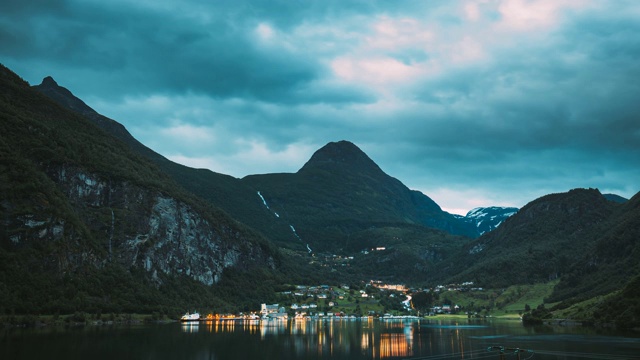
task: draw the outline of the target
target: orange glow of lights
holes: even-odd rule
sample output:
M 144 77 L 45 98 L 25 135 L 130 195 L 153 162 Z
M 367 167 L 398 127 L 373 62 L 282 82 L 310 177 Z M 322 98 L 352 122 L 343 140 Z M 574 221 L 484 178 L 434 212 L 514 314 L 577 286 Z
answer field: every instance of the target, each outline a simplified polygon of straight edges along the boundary
M 380 358 L 394 357 L 398 357 L 411 356 L 412 352 L 410 347 L 406 340 L 405 334 L 381 334 L 380 341 Z

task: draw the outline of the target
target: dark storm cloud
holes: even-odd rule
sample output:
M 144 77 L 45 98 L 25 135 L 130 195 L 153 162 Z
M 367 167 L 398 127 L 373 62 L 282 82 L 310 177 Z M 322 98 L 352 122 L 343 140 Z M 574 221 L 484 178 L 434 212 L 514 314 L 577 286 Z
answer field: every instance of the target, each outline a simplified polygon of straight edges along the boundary
M 409 179 L 428 169 L 436 172 L 428 176 L 437 183 L 455 184 L 457 188 L 474 187 L 508 188 L 537 186 L 542 191 L 556 191 L 581 186 L 597 186 L 609 191 L 616 190 L 632 195 L 636 192 L 639 175 L 633 168 L 640 166 L 640 122 L 638 116 L 640 93 L 640 66 L 637 61 L 640 50 L 640 21 L 629 15 L 614 16 L 595 12 L 578 17 L 544 41 L 495 50 L 493 61 L 453 70 L 414 86 L 416 99 L 438 111 L 429 111 L 420 106 L 405 115 L 406 134 L 400 136 L 404 141 L 401 152 L 377 153 L 397 173 L 404 172 Z M 403 169 L 402 161 L 419 165 L 418 169 Z
M 389 174 L 435 198 L 446 209 L 498 204 L 520 206 L 538 196 L 579 187 L 596 187 L 631 197 L 640 182 L 640 123 L 638 119 L 640 91 L 640 8 L 635 1 L 608 3 L 578 0 L 412 1 L 166 1 L 15 1 L 0 2 L 0 61 L 33 83 L 50 74 L 96 109 L 125 124 L 142 142 L 179 162 L 239 176 L 260 172 L 297 171 L 315 150 L 330 141 L 348 139 L 362 148 Z
M 637 117 L 640 83 L 634 80 L 640 79 L 640 66 L 637 61 L 640 50 L 640 26 L 638 22 L 621 21 L 612 26 L 611 21 L 601 24 L 602 20 L 590 17 L 581 19 L 552 43 L 533 48 L 525 45 L 519 49 L 507 49 L 491 67 L 482 66 L 448 73 L 442 78 L 425 86 L 421 91 L 420 99 L 447 108 L 441 118 L 420 120 L 418 115 L 412 125 L 431 130 L 422 132 L 430 144 L 453 144 L 496 151 L 513 148 L 534 150 L 560 148 L 580 148 L 586 152 L 598 152 L 612 149 L 638 151 L 640 124 Z M 412 131 L 413 136 L 419 136 L 420 131 Z M 574 55 L 580 59 L 571 60 Z
M 353 89 L 343 94 L 316 89 L 305 91 L 309 83 L 318 78 L 322 70 L 313 57 L 304 53 L 293 54 L 286 49 L 266 49 L 260 47 L 255 38 L 256 16 L 271 14 L 265 19 L 290 24 L 289 15 L 295 8 L 289 2 L 267 6 L 263 3 L 233 5 L 224 1 L 221 7 L 201 4 L 201 13 L 180 13 L 179 9 L 158 7 L 133 4 L 125 8 L 122 3 L 101 3 L 69 2 L 50 12 L 42 9 L 31 14 L 32 6 L 13 3 L 9 6 L 17 16 L 2 22 L 2 38 L 7 45 L 3 54 L 16 58 L 29 57 L 30 63 L 51 62 L 68 72 L 85 72 L 101 84 L 92 90 L 105 97 L 117 94 L 140 94 L 149 92 L 172 93 L 196 92 L 218 97 L 245 97 L 274 102 L 340 102 L 361 101 L 367 98 L 366 93 Z M 88 86 L 87 81 L 76 80 L 82 86 Z

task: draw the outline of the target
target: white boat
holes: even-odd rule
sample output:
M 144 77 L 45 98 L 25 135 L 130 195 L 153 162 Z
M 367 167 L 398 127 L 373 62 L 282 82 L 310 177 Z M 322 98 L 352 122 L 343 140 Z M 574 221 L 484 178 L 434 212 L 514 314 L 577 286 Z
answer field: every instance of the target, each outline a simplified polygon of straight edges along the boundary
M 181 317 L 181 321 L 198 321 L 200 318 L 200 314 L 197 312 L 195 312 L 191 314 L 187 313 Z

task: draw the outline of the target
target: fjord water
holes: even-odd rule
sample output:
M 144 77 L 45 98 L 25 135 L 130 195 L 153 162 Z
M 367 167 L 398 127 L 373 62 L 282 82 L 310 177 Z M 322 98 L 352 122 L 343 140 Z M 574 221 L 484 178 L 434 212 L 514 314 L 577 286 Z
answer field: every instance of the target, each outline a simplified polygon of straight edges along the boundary
M 583 358 L 612 359 L 640 359 L 640 334 L 579 327 L 525 327 L 514 321 L 494 321 L 372 320 L 338 320 L 236 321 L 119 326 L 114 325 L 1 330 L 0 359 L 217 359 L 401 359 L 405 358 L 426 359 L 500 359 L 500 350 L 488 351 L 490 347 L 498 346 L 534 351 L 521 353 L 521 359 L 576 359 Z M 506 358 L 517 359 L 513 350 L 506 350 Z

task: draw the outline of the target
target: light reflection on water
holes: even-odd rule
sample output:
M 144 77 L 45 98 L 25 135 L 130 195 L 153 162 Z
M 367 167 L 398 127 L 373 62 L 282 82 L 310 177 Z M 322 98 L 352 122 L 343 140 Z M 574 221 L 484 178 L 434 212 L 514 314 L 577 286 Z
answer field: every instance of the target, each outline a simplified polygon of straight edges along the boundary
M 224 320 L 200 322 L 187 322 L 181 324 L 182 333 L 241 333 L 249 335 L 259 334 L 261 341 L 268 341 L 273 337 L 285 335 L 290 338 L 286 343 L 292 346 L 298 355 L 308 355 L 314 353 L 319 357 L 333 356 L 340 354 L 350 354 L 356 349 L 360 354 L 378 359 L 393 357 L 405 357 L 413 355 L 414 329 L 420 323 L 413 321 L 382 321 L 370 318 L 362 320 L 343 319 L 321 320 L 268 320 L 264 321 L 256 320 Z
M 413 320 L 376 320 L 371 318 L 362 320 L 339 319 L 321 320 L 222 321 L 202 324 L 183 324 L 182 332 L 191 333 L 202 330 L 211 333 L 228 333 L 259 334 L 261 342 L 270 342 L 279 337 L 294 357 L 317 358 L 352 358 L 357 357 L 378 359 L 419 357 L 427 359 L 434 356 L 450 355 L 454 358 L 469 359 L 490 357 L 489 348 L 496 347 L 539 351 L 536 358 L 541 359 L 564 358 L 573 356 L 585 357 L 579 350 L 587 348 L 599 357 L 605 356 L 629 358 L 640 358 L 633 355 L 640 350 L 640 339 L 636 337 L 604 336 L 598 334 L 597 330 L 585 328 L 537 328 L 525 327 L 515 322 L 498 323 L 465 321 L 464 323 L 447 321 Z M 500 357 L 497 350 L 495 357 Z M 288 356 L 283 352 L 283 359 Z
M 573 359 L 595 354 L 601 358 L 640 359 L 640 335 L 585 328 L 524 327 L 518 322 L 484 321 L 388 320 L 363 319 L 359 320 L 334 319 L 330 320 L 298 320 L 244 321 L 222 320 L 206 322 L 174 323 L 159 325 L 119 326 L 91 326 L 71 328 L 31 329 L 15 329 L 0 331 L 0 359 L 151 359 L 310 359 L 428 359 L 434 357 L 464 359 L 499 358 L 498 353 L 488 351 L 488 347 L 499 346 L 536 350 L 534 359 Z

